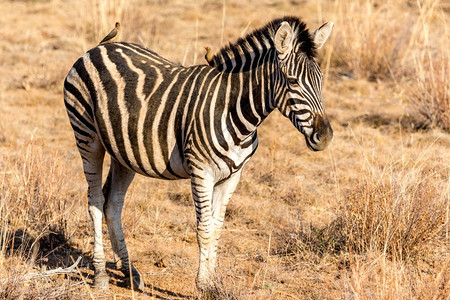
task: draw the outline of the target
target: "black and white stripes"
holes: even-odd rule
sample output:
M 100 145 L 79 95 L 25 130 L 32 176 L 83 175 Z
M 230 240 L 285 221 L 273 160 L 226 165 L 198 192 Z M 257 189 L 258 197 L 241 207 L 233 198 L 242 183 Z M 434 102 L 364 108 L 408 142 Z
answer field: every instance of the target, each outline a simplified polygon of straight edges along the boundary
M 66 78 L 64 85 L 65 104 L 83 162 L 84 169 L 89 188 L 89 211 L 94 223 L 94 261 L 96 286 L 107 288 L 108 279 L 106 275 L 101 233 L 101 223 L 103 211 L 107 221 L 114 252 L 120 260 L 125 276 L 130 274 L 127 252 L 120 219 L 124 195 L 135 173 L 155 178 L 168 179 L 190 178 L 197 217 L 200 262 L 197 284 L 200 289 L 208 288 L 215 265 L 216 250 L 226 206 L 239 180 L 242 168 L 258 147 L 256 128 L 276 107 L 304 134 L 308 147 L 314 150 L 324 150 L 332 138 L 332 131 L 325 113 L 321 96 L 322 73 L 314 59 L 315 52 L 326 40 L 331 31 L 332 23 L 326 23 L 311 35 L 304 24 L 293 16 L 274 21 L 223 49 L 214 56 L 212 66 L 202 65 L 187 68 L 177 65 L 138 45 L 126 43 L 111 43 L 97 46 L 89 51 L 75 63 Z M 112 156 L 112 162 L 107 181 L 102 191 L 101 172 L 105 151 Z M 131 268 L 136 287 L 142 287 L 142 280 L 137 270 Z

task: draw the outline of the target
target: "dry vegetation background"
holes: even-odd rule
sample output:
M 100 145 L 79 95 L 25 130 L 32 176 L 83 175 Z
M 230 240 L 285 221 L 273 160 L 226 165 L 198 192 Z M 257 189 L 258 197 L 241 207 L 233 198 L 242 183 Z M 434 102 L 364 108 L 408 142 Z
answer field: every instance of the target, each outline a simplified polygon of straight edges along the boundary
M 449 299 L 450 289 L 449 205 L 450 127 L 449 89 L 450 61 L 449 2 L 434 0 L 407 1 L 337 0 L 260 1 L 244 0 L 208 1 L 154 0 L 0 1 L 0 298 L 92 299 L 119 298 L 194 299 L 197 295 L 194 282 L 197 269 L 197 247 L 195 233 L 195 216 L 188 181 L 169 182 L 137 177 L 129 190 L 124 209 L 123 222 L 131 258 L 144 277 L 146 289 L 141 293 L 122 288 L 119 274 L 113 268 L 112 252 L 106 238 L 106 251 L 112 282 L 109 293 L 99 293 L 92 286 L 93 271 L 89 268 L 92 249 L 91 223 L 87 211 L 86 188 L 81 162 L 63 104 L 62 86 L 64 77 L 77 58 L 97 44 L 119 19 L 123 29 L 121 40 L 140 43 L 169 59 L 187 66 L 203 62 L 203 45 L 215 49 L 276 17 L 291 15 L 302 17 L 312 30 L 330 19 L 335 22 L 334 32 L 318 58 L 325 74 L 324 99 L 335 134 L 334 140 L 328 149 L 319 153 L 309 152 L 300 133 L 276 111 L 272 114 L 259 129 L 260 147 L 245 169 L 237 191 L 230 202 L 219 250 L 219 268 L 222 279 L 217 296 L 227 299 Z M 70 265 L 79 256 L 84 257 L 77 271 L 72 275 L 23 280 L 25 274 Z

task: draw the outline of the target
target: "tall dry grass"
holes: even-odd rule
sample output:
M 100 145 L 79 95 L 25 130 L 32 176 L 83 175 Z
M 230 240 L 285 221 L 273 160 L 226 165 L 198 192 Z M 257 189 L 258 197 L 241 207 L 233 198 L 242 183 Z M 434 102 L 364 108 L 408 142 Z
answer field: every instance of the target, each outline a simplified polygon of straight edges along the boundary
M 218 279 L 216 296 L 226 299 L 254 297 L 255 290 L 270 289 L 269 298 L 306 298 L 302 290 L 309 282 L 315 295 L 326 295 L 330 291 L 346 299 L 444 299 L 449 293 L 448 221 L 449 167 L 421 157 L 405 162 L 400 158 L 386 165 L 358 158 L 351 162 L 358 179 L 335 188 L 341 205 L 334 210 L 335 220 L 321 229 L 305 224 L 297 228 L 288 228 L 282 247 L 271 250 L 269 241 L 266 255 L 257 256 L 253 262 L 247 249 L 240 249 L 239 259 L 235 259 L 237 273 L 248 263 L 252 272 L 261 259 L 265 268 L 242 276 L 235 286 L 224 284 Z M 367 0 L 349 1 L 327 1 L 327 19 L 336 20 L 336 25 L 325 58 L 330 68 L 349 77 L 361 76 L 374 80 L 394 81 L 396 86 L 388 88 L 403 90 L 403 99 L 412 106 L 413 111 L 425 115 L 432 125 L 448 128 L 448 114 L 449 37 L 446 16 L 440 9 L 440 0 L 378 2 Z M 9 279 L 8 284 L 0 283 L 0 298 L 72 298 L 81 297 L 70 282 L 51 278 L 23 283 L 20 279 L 27 272 L 36 272 L 45 258 L 36 246 L 50 243 L 52 233 L 67 238 L 71 235 L 70 227 L 75 226 L 85 244 L 79 248 L 90 250 L 88 232 L 78 224 L 77 213 L 87 214 L 71 197 L 85 201 L 82 190 L 73 191 L 66 186 L 68 181 L 61 154 L 55 151 L 46 152 L 31 138 L 23 147 L 14 145 L 5 153 L 0 153 L 0 225 L 1 229 L 0 272 L 2 279 Z M 182 56 L 184 47 L 173 49 L 175 38 L 181 44 L 190 39 L 184 55 L 191 51 L 195 34 L 184 36 L 168 10 L 178 10 L 180 1 L 171 1 L 169 9 L 156 0 L 152 11 L 138 6 L 135 2 L 95 0 L 80 5 L 79 19 L 74 21 L 84 51 L 93 46 L 119 21 L 125 24 L 123 38 L 152 47 L 157 40 L 159 48 L 171 49 L 169 55 Z M 165 235 L 162 244 L 179 235 L 195 244 L 194 225 L 190 224 L 190 239 L 184 229 L 189 220 L 195 220 L 192 209 L 178 200 L 189 203 L 187 186 L 183 195 L 174 195 L 176 205 L 163 201 L 173 193 L 173 185 L 149 185 L 150 195 L 157 189 L 156 205 L 144 198 L 139 208 L 134 201 L 126 201 L 123 219 L 131 254 L 136 252 L 138 242 L 156 241 L 157 233 Z M 257 213 L 240 207 L 228 213 L 237 221 L 249 217 L 249 224 L 239 223 L 245 232 L 246 225 L 258 232 L 258 240 L 263 239 L 264 224 L 254 221 L 273 217 L 261 206 Z M 276 274 L 294 274 L 291 285 L 292 290 L 284 293 L 281 287 L 270 282 L 270 271 Z M 301 183 L 304 187 L 294 190 L 297 201 L 305 195 L 312 184 L 307 177 Z M 248 195 L 252 206 L 263 199 L 277 189 L 261 190 L 257 197 Z M 198 15 L 186 8 L 187 24 L 198 26 Z M 279 204 L 281 210 L 295 210 L 296 201 Z M 343 129 L 337 125 L 335 143 L 348 143 L 337 131 Z M 222 3 L 236 6 L 236 2 L 217 1 L 220 12 L 215 15 L 223 16 Z M 273 186 L 283 185 L 285 180 L 292 180 L 283 173 Z M 5 120 L 1 129 L 6 132 L 19 132 L 20 128 L 12 130 Z M 254 173 L 249 173 L 249 185 L 257 185 L 251 177 L 260 172 L 259 165 Z M 310 193 L 315 206 L 323 206 L 315 193 Z M 291 270 L 306 265 L 309 269 L 305 274 Z M 309 156 L 299 150 L 293 160 L 300 156 L 308 162 Z M 81 174 L 81 163 L 76 155 L 76 162 L 71 162 Z M 206 40 L 217 38 L 223 31 L 207 35 Z M 237 248 L 245 238 L 230 244 L 230 248 Z M 261 288 L 255 283 L 258 276 L 263 277 Z M 392 130 L 390 138 L 394 140 L 401 138 Z M 164 279 L 158 279 L 156 286 L 164 286 Z M 184 264 L 181 268 L 195 268 L 194 264 Z M 277 166 L 285 169 L 290 161 Z M 131 187 L 129 198 L 136 198 Z M 176 37 L 168 40 L 167 32 Z M 338 176 L 336 182 L 347 180 Z M 233 12 L 230 8 L 226 16 L 231 16 Z M 424 138 L 419 132 L 414 138 Z M 164 212 L 163 205 L 172 208 Z M 315 163 L 324 163 L 323 157 Z M 298 185 L 297 180 L 287 184 Z M 284 263 L 273 264 L 278 259 Z M 37 100 L 35 106 L 43 104 Z
M 415 38 L 411 43 L 415 51 L 411 53 L 413 60 L 412 68 L 415 74 L 410 78 L 402 78 L 406 88 L 405 94 L 407 102 L 411 104 L 418 112 L 428 120 L 431 126 L 442 127 L 445 131 L 450 132 L 450 84 L 449 80 L 450 76 L 450 31 L 448 25 L 448 14 L 439 9 L 439 1 L 426 1 L 418 4 L 420 13 L 415 30 Z
M 0 207 L 1 219 L 4 223 L 3 228 L 18 229 L 25 229 L 31 234 L 42 234 L 50 230 L 50 226 L 55 230 L 62 233 L 66 233 L 66 227 L 67 219 L 70 213 L 70 209 L 63 194 L 65 185 L 62 167 L 58 160 L 60 156 L 56 153 L 52 156 L 45 155 L 40 147 L 34 145 L 33 137 L 31 137 L 28 143 L 4 159 L 4 165 L 2 175 L 1 193 L 2 201 Z
M 18 148 L 16 152 L 6 154 L 2 158 L 2 168 L 0 180 L 0 274 L 2 274 L 0 281 L 0 299 L 28 299 L 37 298 L 60 299 L 72 295 L 72 288 L 70 282 L 64 282 L 55 289 L 52 279 L 46 278 L 35 279 L 28 281 L 22 279 L 25 274 L 35 272 L 37 267 L 44 265 L 48 262 L 48 255 L 65 245 L 68 236 L 67 223 L 73 211 L 72 207 L 66 202 L 68 193 L 64 173 L 59 161 L 60 157 L 57 152 L 51 157 L 34 144 L 33 135 L 24 146 Z
M 332 226 L 328 234 L 336 234 L 336 227 L 341 233 L 341 245 L 348 264 L 348 272 L 344 272 L 344 279 L 348 287 L 347 296 L 359 298 L 394 299 L 445 299 L 450 291 L 448 268 L 450 264 L 449 249 L 449 203 L 450 195 L 449 174 L 450 170 L 447 164 L 430 159 L 424 159 L 423 152 L 418 158 L 409 161 L 397 160 L 383 167 L 367 160 L 364 167 L 359 170 L 360 178 L 354 182 L 354 186 L 343 193 L 337 216 L 338 227 Z
M 409 43 L 412 33 L 411 27 L 414 22 L 414 10 L 406 6 L 404 1 L 378 1 L 368 0 L 348 1 L 338 0 L 331 9 L 330 18 L 335 19 L 336 23 L 334 34 L 332 41 L 327 47 L 332 47 L 334 54 L 331 61 L 333 66 L 341 68 L 352 76 L 358 75 L 373 79 L 383 79 L 392 76 L 392 72 L 397 71 L 402 68 L 401 59 L 409 50 Z
M 445 244 L 449 226 L 448 220 L 450 191 L 447 180 L 449 169 L 430 161 L 425 161 L 416 166 L 412 161 L 411 166 L 400 166 L 392 165 L 382 168 L 372 167 L 370 172 L 362 170 L 361 177 L 355 184 L 355 188 L 348 191 L 341 206 L 339 216 L 343 225 L 341 229 L 347 236 L 346 244 L 347 250 L 359 253 L 380 252 L 398 261 L 407 260 L 429 255 L 427 247 L 431 244 Z
M 308 223 L 301 222 L 279 234 L 278 239 L 282 241 L 274 250 L 272 254 L 284 257 L 287 266 L 305 265 L 312 270 L 333 266 L 340 271 L 323 276 L 331 281 L 330 292 L 335 284 L 339 292 L 330 297 L 342 297 L 346 299 L 446 299 L 450 291 L 448 267 L 450 266 L 449 245 L 449 205 L 450 193 L 449 176 L 450 168 L 444 163 L 434 161 L 423 153 L 414 159 L 404 161 L 400 158 L 385 165 L 364 157 L 360 159 L 361 166 L 356 172 L 360 176 L 345 188 L 337 191 L 337 202 L 334 219 L 322 227 L 315 227 Z M 317 295 L 323 294 L 316 290 Z
M 342 277 L 345 288 L 342 294 L 343 298 L 350 299 L 384 299 L 388 300 L 393 299 L 447 299 L 450 291 L 449 278 L 448 269 L 450 265 L 448 260 L 443 260 L 435 266 L 431 267 L 428 265 L 416 265 L 389 259 L 382 253 L 372 252 L 364 256 L 352 254 L 348 255 L 348 270 L 344 271 Z
M 328 7 L 328 14 L 329 18 L 336 20 L 336 28 L 332 37 L 332 42 L 327 45 L 327 53 L 332 53 L 327 59 L 327 65 L 348 77 L 361 76 L 373 80 L 382 80 L 391 81 L 403 92 L 406 103 L 412 112 L 423 116 L 428 122 L 427 127 L 438 127 L 450 131 L 450 85 L 448 80 L 450 73 L 450 57 L 448 15 L 442 8 L 443 3 L 439 0 L 397 1 L 384 1 L 364 0 L 352 1 L 338 0 Z
M 287 233 L 281 248 L 276 250 L 277 254 L 300 255 L 304 252 L 314 252 L 320 255 L 332 255 L 342 253 L 353 253 L 365 255 L 376 253 L 380 253 L 390 260 L 406 262 L 419 259 L 434 259 L 435 249 L 444 249 L 449 246 L 449 212 L 450 186 L 448 182 L 450 169 L 446 166 L 428 159 L 421 161 L 410 161 L 406 163 L 394 162 L 386 166 L 381 166 L 375 162 L 366 162 L 366 166 L 358 170 L 359 178 L 353 181 L 346 190 L 338 192 L 338 204 L 333 221 L 321 228 L 313 227 L 309 224 L 298 224 L 296 228 L 291 228 Z
M 127 5 L 127 2 L 123 0 L 108 1 L 102 0 L 96 0 L 94 1 L 86 1 L 82 2 L 82 5 L 77 6 L 79 10 L 79 22 L 75 23 L 77 31 L 80 37 L 80 40 L 83 44 L 83 48 L 85 51 L 97 44 L 113 28 L 116 21 L 122 22 Z

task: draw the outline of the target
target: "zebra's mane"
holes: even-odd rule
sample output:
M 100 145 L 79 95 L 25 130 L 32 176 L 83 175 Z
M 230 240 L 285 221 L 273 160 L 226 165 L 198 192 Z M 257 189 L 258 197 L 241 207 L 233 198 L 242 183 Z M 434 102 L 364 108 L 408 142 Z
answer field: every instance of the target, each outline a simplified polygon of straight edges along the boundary
M 316 49 L 312 37 L 307 28 L 305 23 L 298 18 L 293 16 L 287 16 L 285 17 L 273 20 L 261 28 L 255 30 L 244 37 L 238 39 L 235 43 L 231 43 L 223 47 L 214 55 L 213 59 L 214 65 L 219 67 L 219 69 L 225 67 L 226 62 L 234 58 L 236 53 L 244 56 L 244 52 L 248 53 L 255 52 L 251 45 L 262 45 L 264 44 L 267 49 L 274 47 L 274 36 L 281 23 L 284 21 L 288 22 L 292 28 L 295 35 L 294 42 L 300 43 L 300 50 L 305 53 L 308 57 L 316 57 Z

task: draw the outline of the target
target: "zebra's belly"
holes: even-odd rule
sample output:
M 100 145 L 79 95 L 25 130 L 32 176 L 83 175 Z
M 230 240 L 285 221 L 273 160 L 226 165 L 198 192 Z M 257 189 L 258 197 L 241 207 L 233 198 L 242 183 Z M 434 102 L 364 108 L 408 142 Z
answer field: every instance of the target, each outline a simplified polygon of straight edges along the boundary
M 133 138 L 133 135 L 129 135 L 123 134 L 121 140 L 116 138 L 114 143 L 104 135 L 100 134 L 103 143 L 108 153 L 116 160 L 126 167 L 142 175 L 155 178 L 172 180 L 188 178 L 187 166 L 179 149 L 178 145 L 175 141 L 163 143 L 146 139 L 147 135 L 143 134 L 141 139 L 137 138 Z

